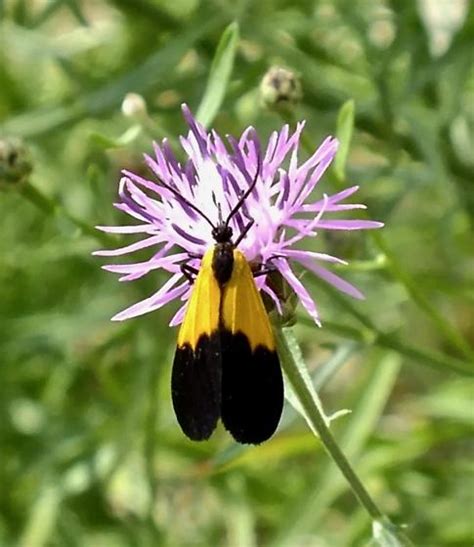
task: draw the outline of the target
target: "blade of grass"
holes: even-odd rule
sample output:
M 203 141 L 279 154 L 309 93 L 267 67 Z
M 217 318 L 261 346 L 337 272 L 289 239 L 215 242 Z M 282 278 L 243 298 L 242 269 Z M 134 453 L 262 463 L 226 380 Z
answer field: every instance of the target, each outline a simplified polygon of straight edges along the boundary
M 248 502 L 245 482 L 241 476 L 231 475 L 228 480 L 229 495 L 226 501 L 226 524 L 228 541 L 228 545 L 251 547 L 255 547 L 258 545 L 255 531 L 256 527 L 256 516 Z
M 334 170 L 336 177 L 340 180 L 345 180 L 345 169 L 353 130 L 355 105 L 354 100 L 351 99 L 345 102 L 340 109 L 338 114 L 337 123 L 336 135 L 340 143 L 338 151 L 334 160 Z
M 468 362 L 452 357 L 440 352 L 436 352 L 404 343 L 397 336 L 390 334 L 385 334 L 378 331 L 366 330 L 358 329 L 352 326 L 342 324 L 331 321 L 324 321 L 324 328 L 332 332 L 348 339 L 353 340 L 387 349 L 391 349 L 404 356 L 412 359 L 418 363 L 439 370 L 447 368 L 459 374 L 473 376 L 474 371 Z M 298 320 L 300 323 L 310 327 L 314 327 L 314 322 L 307 317 L 300 316 Z
M 221 105 L 224 98 L 233 67 L 235 55 L 239 38 L 239 28 L 237 23 L 233 22 L 226 28 L 221 37 L 212 63 L 206 88 L 202 99 L 197 111 L 196 119 L 206 127 L 211 124 Z
M 34 503 L 28 516 L 25 527 L 19 538 L 18 547 L 42 547 L 48 544 L 54 531 L 55 526 L 62 495 L 59 487 L 51 483 L 45 485 Z
M 318 367 L 312 376 L 312 382 L 316 391 L 321 390 L 330 380 L 346 363 L 352 355 L 358 351 L 360 347 L 360 345 L 353 342 L 348 342 L 342 344 L 337 348 L 332 356 L 328 360 Z
M 374 242 L 377 246 L 384 254 L 387 260 L 387 267 L 395 279 L 403 285 L 413 300 L 426 314 L 438 328 L 448 342 L 457 349 L 472 362 L 474 362 L 474 351 L 467 341 L 460 334 L 457 329 L 451 325 L 432 303 L 419 286 L 413 276 L 406 271 L 400 264 L 397 258 L 390 248 L 381 234 L 371 230 L 371 236 Z

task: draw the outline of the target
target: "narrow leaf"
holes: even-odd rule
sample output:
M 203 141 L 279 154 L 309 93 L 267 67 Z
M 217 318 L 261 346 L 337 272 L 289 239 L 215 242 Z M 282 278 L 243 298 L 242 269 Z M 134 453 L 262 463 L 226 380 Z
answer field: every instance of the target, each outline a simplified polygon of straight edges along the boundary
M 224 98 L 227 87 L 233 67 L 234 59 L 239 37 L 239 28 L 237 23 L 233 22 L 224 31 L 219 42 L 211 67 L 210 72 L 205 91 L 196 115 L 197 120 L 207 127 L 212 122 L 220 107 Z
M 336 135 L 340 143 L 340 145 L 334 161 L 334 170 L 337 177 L 340 181 L 345 180 L 345 170 L 354 124 L 354 113 L 355 109 L 354 100 L 351 99 L 345 102 L 340 109 L 338 114 Z
M 126 146 L 131 143 L 139 136 L 142 131 L 141 125 L 133 125 L 126 130 L 122 135 L 116 138 L 109 137 L 101 133 L 95 132 L 90 133 L 89 138 L 92 143 L 99 148 L 105 150 L 110 149 L 114 149 Z
M 19 538 L 18 543 L 18 547 L 42 547 L 50 544 L 51 537 L 54 531 L 55 526 L 62 494 L 59 488 L 51 483 L 46 485 L 40 492 L 36 500 L 33 504 L 27 517 L 25 526 Z

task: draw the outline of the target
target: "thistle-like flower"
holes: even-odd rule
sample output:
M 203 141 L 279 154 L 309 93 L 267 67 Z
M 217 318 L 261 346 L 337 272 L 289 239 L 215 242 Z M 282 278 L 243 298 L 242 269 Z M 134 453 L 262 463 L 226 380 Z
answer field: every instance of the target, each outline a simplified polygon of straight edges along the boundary
M 297 247 L 304 238 L 316 236 L 319 230 L 354 230 L 380 228 L 382 223 L 369 220 L 342 220 L 329 217 L 331 213 L 365 208 L 364 204 L 342 203 L 357 191 L 358 186 L 353 186 L 332 195 L 323 194 L 319 199 L 313 200 L 313 191 L 336 154 L 338 146 L 338 140 L 328 136 L 310 158 L 298 163 L 298 146 L 304 122 L 299 123 L 292 134 L 287 124 L 272 135 L 264 149 L 253 127 L 247 128 L 238 140 L 228 135 L 227 143 L 214 131 L 207 132 L 193 117 L 185 104 L 182 111 L 189 128 L 188 136 L 179 138 L 187 159 L 179 163 L 165 138 L 160 145 L 154 143 L 154 156 L 144 155 L 152 175 L 149 179 L 125 170 L 119 188 L 120 201 L 115 206 L 139 222 L 126 226 L 98 226 L 100 230 L 111 233 L 144 235 L 143 239 L 118 249 L 97 251 L 97 255 L 116 257 L 133 253 L 146 248 L 152 249 L 152 256 L 144 262 L 103 266 L 106 270 L 120 274 L 120 281 L 132 281 L 158 269 L 169 271 L 170 277 L 155 293 L 114 316 L 113 320 L 124 320 L 156 310 L 177 298 L 184 302 L 169 324 L 181 324 L 192 287 L 182 268 L 182 264 L 199 271 L 201 260 L 207 249 L 215 244 L 211 229 L 227 217 L 252 183 L 258 178 L 252 191 L 232 217 L 229 225 L 234 234 L 240 234 L 253 222 L 238 246 L 250 264 L 278 271 L 293 290 L 310 316 L 319 324 L 319 317 L 314 300 L 300 280 L 296 268 L 306 269 L 345 293 L 360 299 L 364 297 L 358 289 L 325 267 L 323 263 L 346 264 L 343 260 L 325 253 L 303 250 Z M 281 303 L 266 274 L 255 279 L 258 288 L 273 301 L 277 310 L 281 311 Z

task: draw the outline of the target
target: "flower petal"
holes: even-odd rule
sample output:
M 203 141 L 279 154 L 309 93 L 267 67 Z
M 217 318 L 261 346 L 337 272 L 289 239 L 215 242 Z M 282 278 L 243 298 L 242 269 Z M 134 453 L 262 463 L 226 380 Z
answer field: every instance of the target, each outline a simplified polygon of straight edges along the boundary
M 131 234 L 144 233 L 151 234 L 156 233 L 156 229 L 148 224 L 142 225 L 118 226 L 108 226 L 96 225 L 95 228 L 101 231 L 109 233 L 122 234 Z
M 364 300 L 365 298 L 362 292 L 350 283 L 331 271 L 312 261 L 311 259 L 300 258 L 296 259 L 299 263 L 325 281 L 332 285 L 339 290 L 357 299 Z
M 172 318 L 169 323 L 169 326 L 173 327 L 177 326 L 181 324 L 184 318 L 187 307 L 187 302 L 181 306 Z
M 174 299 L 178 297 L 186 291 L 189 285 L 187 281 L 175 287 L 176 283 L 183 277 L 181 273 L 172 276 L 158 291 L 148 298 L 133 305 L 112 317 L 112 320 L 117 321 L 122 321 L 130 318 L 139 316 L 158 309 Z
M 156 235 L 148 238 L 120 248 L 111 250 L 104 250 L 94 251 L 92 254 L 96 256 L 118 256 L 137 251 L 161 243 L 165 240 L 162 234 L 160 235 Z
M 342 264 L 347 266 L 347 262 L 339 258 L 325 253 L 321 253 L 312 251 L 296 250 L 290 249 L 286 249 L 281 252 L 288 258 L 297 260 L 312 259 L 320 260 L 328 262 Z
M 320 220 L 317 225 L 317 228 L 321 229 L 338 230 L 351 230 L 370 229 L 374 229 L 379 228 L 385 225 L 381 222 L 374 221 L 368 220 Z
M 180 253 L 172 255 L 156 258 L 154 257 L 147 261 L 138 263 L 115 265 L 106 265 L 102 267 L 104 270 L 116 273 L 121 273 L 128 274 L 142 272 L 148 273 L 150 271 L 154 269 L 163 268 L 170 265 L 184 260 L 188 258 L 188 253 Z

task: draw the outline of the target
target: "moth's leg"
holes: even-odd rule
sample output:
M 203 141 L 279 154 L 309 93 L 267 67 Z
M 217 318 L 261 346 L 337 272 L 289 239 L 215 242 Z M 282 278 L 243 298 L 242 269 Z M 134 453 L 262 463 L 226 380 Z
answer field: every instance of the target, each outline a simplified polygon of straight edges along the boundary
M 254 278 L 269 274 L 274 272 L 278 269 L 276 267 L 270 264 L 264 267 L 262 267 L 263 265 L 261 264 L 258 270 L 257 270 L 253 272 L 253 276 Z
M 270 262 L 275 259 L 281 258 L 286 260 L 288 258 L 284 256 L 276 254 L 269 257 L 266 264 L 261 263 L 256 265 L 253 269 L 253 278 L 258 277 L 264 275 L 270 274 L 274 272 L 278 269 L 275 265 Z
M 182 263 L 180 266 L 181 271 L 190 284 L 193 284 L 196 277 L 199 271 L 199 270 L 191 266 L 187 263 Z

